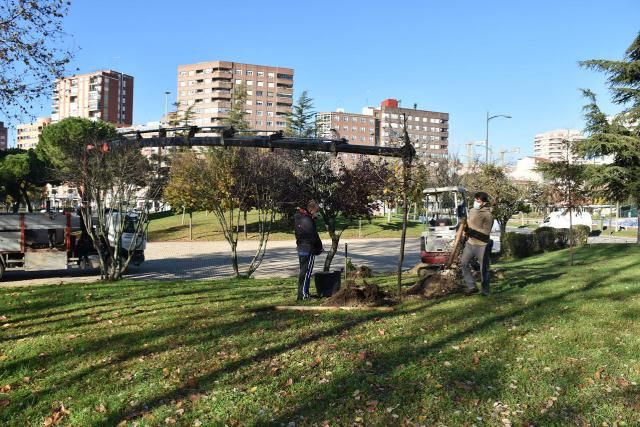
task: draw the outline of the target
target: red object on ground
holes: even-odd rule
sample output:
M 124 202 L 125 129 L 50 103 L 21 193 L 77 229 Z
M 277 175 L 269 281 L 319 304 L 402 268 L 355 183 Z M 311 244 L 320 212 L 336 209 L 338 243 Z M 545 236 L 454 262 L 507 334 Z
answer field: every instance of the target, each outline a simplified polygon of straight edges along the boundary
M 398 100 L 394 99 L 386 99 L 381 102 L 381 106 L 386 107 L 394 108 L 398 108 Z
M 423 263 L 436 265 L 441 264 L 445 264 L 450 254 L 449 252 L 433 252 L 421 251 L 421 260 Z

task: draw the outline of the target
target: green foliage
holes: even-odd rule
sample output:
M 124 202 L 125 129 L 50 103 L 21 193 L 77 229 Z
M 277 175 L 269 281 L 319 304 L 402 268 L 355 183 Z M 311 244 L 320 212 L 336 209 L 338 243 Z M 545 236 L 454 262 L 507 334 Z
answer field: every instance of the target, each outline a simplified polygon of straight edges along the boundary
M 33 150 L 9 149 L 10 150 L 0 151 L 0 202 L 5 204 L 10 203 L 14 204 L 14 210 L 17 209 L 20 202 L 24 202 L 30 212 L 31 210 L 31 199 L 30 194 L 36 197 L 41 192 L 41 188 L 46 182 L 46 163 L 42 161 L 38 158 Z
M 117 136 L 115 128 L 112 124 L 100 120 L 96 121 L 78 117 L 71 117 L 45 127 L 42 132 L 36 151 L 39 158 L 50 163 L 55 170 L 54 177 L 76 183 L 80 177 L 84 159 L 86 155 L 88 147 L 97 147 L 109 139 Z
M 532 231 L 536 242 L 536 251 L 543 252 L 547 252 L 556 250 L 560 248 L 557 240 L 557 236 L 556 229 L 549 227 L 540 227 Z
M 606 114 L 599 109 L 594 92 L 585 89 L 583 93 L 589 102 L 584 108 L 587 138 L 578 143 L 576 149 L 579 154 L 589 157 L 608 156 L 614 160 L 609 164 L 589 166 L 588 171 L 588 183 L 593 192 L 610 200 L 624 201 L 630 198 L 638 202 L 640 201 L 640 71 L 640 32 L 626 51 L 624 59 L 619 61 L 609 60 L 592 60 L 580 62 L 582 66 L 605 74 L 614 103 L 624 107 L 623 111 L 615 116 L 609 121 Z M 640 227 L 637 236 L 637 243 L 640 244 Z
M 501 253 L 508 259 L 518 259 L 527 257 L 533 255 L 536 251 L 536 240 L 534 234 L 528 234 L 509 232 L 505 232 L 501 238 Z
M 225 125 L 231 126 L 235 129 L 240 131 L 244 130 L 248 130 L 250 126 L 246 119 L 246 109 L 247 93 L 244 84 L 239 84 L 234 87 L 231 102 L 231 107 L 225 120 Z
M 316 130 L 315 113 L 313 110 L 313 100 L 308 96 L 308 92 L 306 90 L 302 92 L 297 101 L 292 107 L 292 111 L 288 114 L 286 134 L 290 136 L 306 138 L 307 137 L 312 137 L 316 135 Z
M 573 234 L 574 244 L 577 246 L 582 246 L 587 244 L 588 238 L 591 232 L 590 228 L 588 226 L 579 224 L 581 225 L 573 225 L 573 231 L 572 236 Z

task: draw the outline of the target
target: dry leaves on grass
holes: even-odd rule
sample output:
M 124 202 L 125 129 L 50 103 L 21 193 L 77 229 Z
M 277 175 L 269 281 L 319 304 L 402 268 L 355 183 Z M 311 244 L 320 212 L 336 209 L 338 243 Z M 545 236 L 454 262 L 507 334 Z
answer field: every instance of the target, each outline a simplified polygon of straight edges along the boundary
M 69 410 L 65 408 L 63 403 L 58 404 L 60 405 L 56 404 L 51 415 L 45 418 L 43 425 L 46 427 L 54 425 L 58 425 L 63 419 L 66 416 L 70 414 Z
M 103 413 L 107 412 L 106 411 L 106 408 L 104 404 L 101 404 L 95 407 L 96 412 Z
M 10 384 L 3 385 L 5 386 L 0 387 L 0 393 L 6 394 L 10 393 L 10 392 L 12 388 Z

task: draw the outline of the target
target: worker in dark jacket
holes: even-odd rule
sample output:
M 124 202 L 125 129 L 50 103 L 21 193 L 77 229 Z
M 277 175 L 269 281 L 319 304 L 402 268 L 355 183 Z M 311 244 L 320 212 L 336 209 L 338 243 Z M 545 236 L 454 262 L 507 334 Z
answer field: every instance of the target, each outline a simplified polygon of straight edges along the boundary
M 489 294 L 489 260 L 492 243 L 490 235 L 493 224 L 493 218 L 489 206 L 489 197 L 487 193 L 483 192 L 477 192 L 474 196 L 473 208 L 469 211 L 465 233 L 468 239 L 465 245 L 460 262 L 464 280 L 466 287 L 465 294 L 469 295 L 478 291 L 475 284 L 475 281 L 471 273 L 470 262 L 475 257 L 480 265 L 482 278 L 481 282 L 482 292 L 485 296 Z
M 310 200 L 306 209 L 300 207 L 294 215 L 295 231 L 297 250 L 299 259 L 300 269 L 298 281 L 298 287 L 297 300 L 305 300 L 310 298 L 309 290 L 310 284 L 310 278 L 313 270 L 314 258 L 323 251 L 322 243 L 317 231 L 315 221 L 316 216 L 319 210 L 319 206 L 315 200 Z

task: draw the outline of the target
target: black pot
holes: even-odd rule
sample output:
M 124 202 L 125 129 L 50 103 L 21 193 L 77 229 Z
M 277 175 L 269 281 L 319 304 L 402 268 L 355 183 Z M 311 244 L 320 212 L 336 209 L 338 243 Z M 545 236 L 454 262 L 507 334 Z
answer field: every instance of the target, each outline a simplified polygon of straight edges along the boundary
M 330 297 L 340 289 L 341 279 L 341 271 L 335 271 L 331 272 L 319 272 L 315 273 L 315 285 L 318 296 L 323 297 Z

